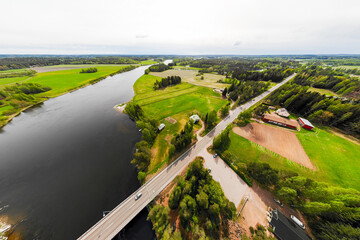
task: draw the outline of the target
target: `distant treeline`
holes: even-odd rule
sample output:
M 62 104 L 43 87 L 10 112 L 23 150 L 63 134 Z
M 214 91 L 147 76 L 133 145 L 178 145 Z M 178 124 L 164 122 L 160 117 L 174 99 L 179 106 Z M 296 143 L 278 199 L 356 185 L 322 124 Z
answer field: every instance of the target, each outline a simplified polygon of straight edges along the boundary
M 98 71 L 97 68 L 86 68 L 88 69 L 83 69 L 79 72 L 82 73 L 94 73 Z
M 168 65 L 161 63 L 159 64 L 157 64 L 149 67 L 149 71 L 154 72 L 162 72 L 168 70 L 170 67 Z
M 284 78 L 292 73 L 292 68 L 299 66 L 298 62 L 275 58 L 258 58 L 242 57 L 244 58 L 236 57 L 224 57 L 222 58 L 207 58 L 203 59 L 181 58 L 177 58 L 173 60 L 176 65 L 181 65 L 185 66 L 188 65 L 192 67 L 200 68 L 200 72 L 206 73 L 207 72 L 215 72 L 219 74 L 226 75 L 229 77 L 235 78 L 239 80 L 255 80 L 253 81 L 262 80 L 266 81 L 270 80 L 277 82 Z
M 160 79 L 162 80 L 160 81 L 156 80 L 156 81 L 153 86 L 154 90 L 163 89 L 161 88 L 166 88 L 168 86 L 176 85 L 181 83 L 181 77 L 179 76 L 169 76 L 165 78 Z
M 144 57 L 130 56 L 126 57 L 110 56 L 88 57 L 79 56 L 69 57 L 49 57 L 43 56 L 45 57 L 16 57 L 0 58 L 0 71 L 6 70 L 15 69 L 27 68 L 35 66 L 48 66 L 64 64 L 135 64 L 141 61 L 151 59 L 148 57 Z
M 358 137 L 360 136 L 360 102 L 345 100 L 341 98 L 328 97 L 316 92 L 308 92 L 309 86 L 302 86 L 294 83 L 292 84 L 286 84 L 272 94 L 269 98 L 271 105 L 280 105 L 284 107 L 289 111 L 302 116 L 306 117 L 311 121 L 327 126 L 336 127 L 346 132 L 354 135 Z

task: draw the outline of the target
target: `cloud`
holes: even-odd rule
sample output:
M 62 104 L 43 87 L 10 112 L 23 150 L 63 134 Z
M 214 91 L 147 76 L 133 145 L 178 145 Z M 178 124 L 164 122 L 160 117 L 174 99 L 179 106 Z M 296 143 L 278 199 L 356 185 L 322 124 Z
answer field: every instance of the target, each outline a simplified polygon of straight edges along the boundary
M 145 34 L 143 35 L 136 35 L 136 38 L 140 39 L 143 38 L 148 38 L 149 36 Z
M 241 41 L 237 41 L 232 45 L 237 46 L 241 45 L 242 42 Z

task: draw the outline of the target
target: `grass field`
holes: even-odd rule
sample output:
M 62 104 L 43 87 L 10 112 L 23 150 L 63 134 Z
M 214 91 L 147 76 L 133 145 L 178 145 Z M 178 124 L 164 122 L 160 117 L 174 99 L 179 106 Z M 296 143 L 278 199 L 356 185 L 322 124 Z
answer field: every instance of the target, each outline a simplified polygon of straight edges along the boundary
M 230 85 L 230 84 L 219 83 L 216 81 L 220 80 L 224 80 L 226 76 L 216 74 L 208 73 L 204 73 L 203 76 L 204 79 L 202 81 L 201 76 L 195 76 L 198 74 L 198 70 L 190 70 L 186 68 L 186 70 L 183 70 L 180 68 L 176 69 L 172 69 L 162 72 L 152 72 L 149 74 L 160 77 L 175 76 L 179 76 L 181 77 L 183 82 L 187 82 L 196 85 L 205 87 L 216 88 L 224 88 Z
M 306 152 L 314 165 L 315 165 L 318 171 L 312 171 L 281 156 L 242 137 L 231 132 L 231 141 L 229 149 L 226 151 L 231 157 L 236 165 L 240 168 L 244 168 L 246 163 L 253 161 L 267 162 L 274 168 L 281 170 L 290 170 L 312 179 L 344 187 L 349 187 L 360 190 L 360 145 L 356 144 L 336 135 L 324 130 L 318 128 L 313 132 L 302 129 L 297 135 Z
M 123 66 L 115 65 L 111 66 L 97 66 L 98 71 L 95 73 L 79 73 L 81 69 L 75 69 L 47 72 L 39 73 L 34 77 L 28 80 L 27 82 L 38 83 L 44 86 L 48 86 L 53 89 L 49 91 L 44 93 L 39 94 L 40 97 L 46 96 L 47 97 L 55 97 L 74 89 L 81 87 L 88 84 L 93 80 L 101 77 L 105 77 L 125 67 Z
M 42 101 L 48 98 L 59 96 L 72 90 L 77 89 L 86 85 L 91 84 L 92 81 L 107 76 L 124 68 L 129 65 L 105 65 L 97 66 L 98 72 L 94 73 L 84 73 L 80 74 L 80 69 L 61 70 L 57 71 L 56 70 L 67 65 L 51 67 L 55 71 L 38 73 L 34 77 L 26 76 L 6 78 L 0 78 L 0 90 L 7 86 L 17 83 L 38 83 L 44 86 L 52 87 L 50 91 L 45 92 L 38 94 L 34 94 L 37 98 L 36 102 Z M 0 126 L 4 125 L 16 115 L 26 108 L 34 104 L 35 103 L 27 103 L 25 107 L 22 105 L 16 106 L 10 96 L 1 102 L 3 104 L 0 108 Z M 26 72 L 28 70 L 21 69 L 17 70 L 11 70 L 5 72 L 16 73 Z M 11 113 L 7 113 L 6 118 L 3 113 L 7 110 L 12 110 Z M 83 65 L 84 69 L 95 65 Z
M 339 95 L 329 90 L 325 89 L 316 88 L 310 87 L 308 90 L 308 91 L 313 92 L 317 92 L 321 94 L 324 94 L 328 96 L 337 96 Z
M 227 101 L 221 98 L 219 93 L 214 92 L 212 89 L 193 85 L 188 83 L 183 83 L 160 90 L 153 90 L 153 85 L 156 80 L 161 80 L 161 78 L 151 75 L 144 75 L 135 82 L 134 87 L 135 94 L 133 101 L 141 106 L 144 111 L 146 116 L 157 119 L 166 125 L 165 129 L 157 137 L 152 150 L 152 161 L 149 168 L 149 173 L 167 159 L 167 154 L 172 136 L 180 131 L 189 119 L 189 115 L 193 112 L 198 112 L 204 114 L 213 110 L 218 111 Z M 166 117 L 171 117 L 177 121 L 175 125 L 165 120 Z M 201 126 L 196 126 L 197 130 Z

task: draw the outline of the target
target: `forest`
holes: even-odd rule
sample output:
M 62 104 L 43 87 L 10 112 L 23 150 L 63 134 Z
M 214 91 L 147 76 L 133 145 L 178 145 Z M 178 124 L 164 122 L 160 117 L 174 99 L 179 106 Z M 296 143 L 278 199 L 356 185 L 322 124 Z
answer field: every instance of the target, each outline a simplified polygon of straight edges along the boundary
M 344 73 L 342 69 L 334 69 L 329 67 L 325 68 L 320 66 L 312 65 L 308 66 L 301 67 L 301 73 L 295 77 L 294 83 L 305 86 L 310 86 L 315 88 L 326 89 L 330 90 L 336 93 L 345 97 L 351 98 L 358 99 L 360 98 L 360 79 L 357 77 L 352 77 Z
M 326 126 L 339 128 L 345 132 L 353 135 L 359 138 L 360 134 L 360 104 L 356 101 L 345 100 L 340 98 L 329 97 L 316 92 L 308 92 L 309 86 L 302 86 L 295 83 L 291 84 L 286 84 L 272 94 L 269 98 L 271 105 L 279 105 L 284 107 L 289 111 L 293 113 L 304 117 L 316 123 Z M 301 76 L 294 82 L 301 80 Z
M 154 83 L 154 90 L 162 89 L 167 87 L 170 86 L 176 85 L 181 83 L 181 77 L 177 76 L 169 76 L 165 78 L 160 79 L 162 80 L 160 81 L 156 80 Z
M 169 207 L 159 204 L 152 207 L 149 213 L 148 219 L 152 221 L 154 229 L 161 240 L 174 239 L 218 239 L 229 236 L 229 221 L 235 218 L 236 209 L 234 204 L 226 198 L 219 183 L 213 180 L 207 169 L 204 168 L 202 158 L 196 158 L 189 166 L 186 173 L 185 178 L 181 176 L 177 176 L 175 180 L 176 185 L 171 192 L 168 203 Z M 170 212 L 175 213 L 180 219 L 180 223 L 183 230 L 174 232 L 170 223 Z
M 269 88 L 270 84 L 270 83 L 266 82 L 248 81 L 240 81 L 236 86 L 233 82 L 230 87 L 224 89 L 223 94 L 224 97 L 227 96 L 229 100 L 236 101 L 236 105 L 240 105 L 248 101 L 254 97 L 264 92 Z

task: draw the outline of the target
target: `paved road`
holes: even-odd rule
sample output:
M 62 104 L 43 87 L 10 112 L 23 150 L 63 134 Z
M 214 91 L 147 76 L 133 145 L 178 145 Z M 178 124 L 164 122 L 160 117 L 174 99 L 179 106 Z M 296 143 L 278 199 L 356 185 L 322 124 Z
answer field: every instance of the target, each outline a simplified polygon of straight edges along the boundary
M 226 126 L 236 119 L 240 112 L 244 111 L 258 102 L 275 90 L 293 78 L 296 75 L 294 74 L 283 81 L 245 104 L 240 106 L 234 110 L 230 111 L 229 116 L 224 119 L 210 132 L 187 151 L 161 172 L 147 182 L 114 209 L 80 237 L 77 239 L 81 240 L 85 239 L 88 240 L 103 239 L 110 240 L 118 233 L 148 204 L 186 167 L 201 151 L 212 143 L 213 138 L 226 128 Z M 135 201 L 135 197 L 138 193 L 142 193 L 142 197 Z

